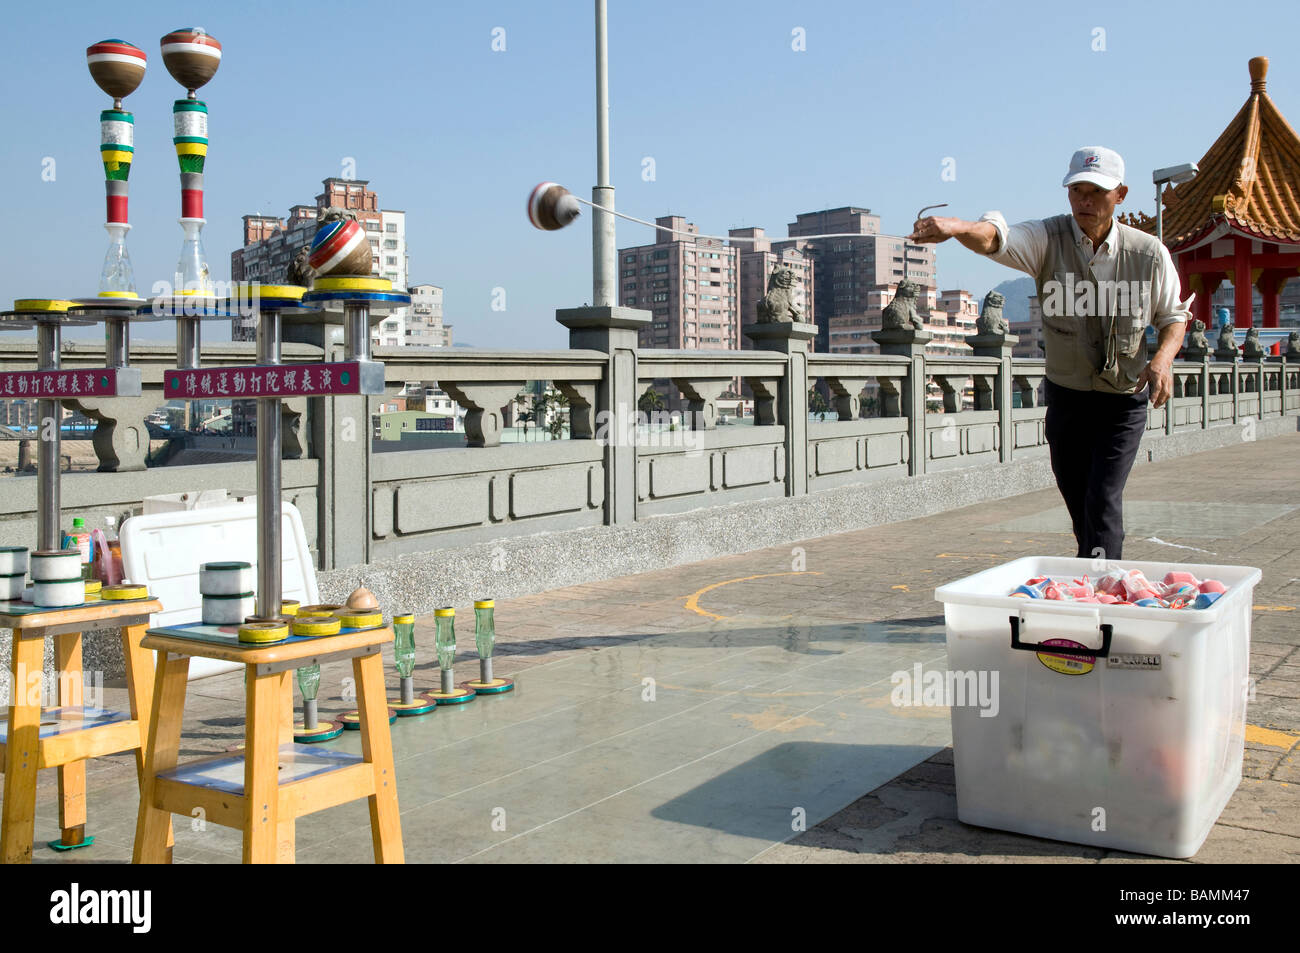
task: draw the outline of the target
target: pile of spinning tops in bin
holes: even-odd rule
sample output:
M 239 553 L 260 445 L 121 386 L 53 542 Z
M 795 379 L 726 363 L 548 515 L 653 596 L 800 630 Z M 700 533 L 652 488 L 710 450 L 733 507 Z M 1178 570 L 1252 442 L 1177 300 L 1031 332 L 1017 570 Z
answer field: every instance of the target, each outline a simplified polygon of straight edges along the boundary
M 1042 576 L 1031 578 L 1010 593 L 1012 597 L 1172 609 L 1206 609 L 1220 598 L 1227 589 L 1222 582 L 1210 579 L 1198 580 L 1193 573 L 1182 571 L 1169 571 L 1160 582 L 1148 580 L 1141 570 L 1115 568 L 1094 579 L 1086 576 L 1065 580 Z

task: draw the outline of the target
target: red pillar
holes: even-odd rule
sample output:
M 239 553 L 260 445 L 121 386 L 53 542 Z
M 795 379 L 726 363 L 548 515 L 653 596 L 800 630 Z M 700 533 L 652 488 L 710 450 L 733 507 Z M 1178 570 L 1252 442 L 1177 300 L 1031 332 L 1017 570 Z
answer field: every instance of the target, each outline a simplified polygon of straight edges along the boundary
M 1250 328 L 1253 324 L 1253 290 L 1251 260 L 1251 243 L 1249 239 L 1238 236 L 1234 238 L 1234 273 L 1233 277 L 1235 310 L 1234 325 L 1239 328 Z

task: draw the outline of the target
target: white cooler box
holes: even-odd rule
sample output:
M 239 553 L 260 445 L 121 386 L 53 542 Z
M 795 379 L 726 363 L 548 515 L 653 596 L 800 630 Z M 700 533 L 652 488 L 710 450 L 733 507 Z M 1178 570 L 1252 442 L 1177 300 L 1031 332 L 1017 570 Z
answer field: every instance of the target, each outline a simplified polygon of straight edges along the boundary
M 1087 845 L 1179 858 L 1195 855 L 1240 781 L 1243 758 L 1252 594 L 1262 572 L 1250 567 L 1118 561 L 1122 569 L 1137 569 L 1156 582 L 1173 569 L 1221 581 L 1228 590 L 1208 609 L 1161 609 L 1013 598 L 1006 594 L 1031 577 L 1098 577 L 1091 559 L 1029 556 L 956 581 L 935 590 L 944 605 L 949 670 L 953 673 L 998 673 L 997 714 L 955 695 L 951 712 L 959 819 L 965 823 Z M 1032 648 L 1050 640 L 1067 640 L 1088 650 Z M 1012 648 L 1014 628 L 1022 648 Z

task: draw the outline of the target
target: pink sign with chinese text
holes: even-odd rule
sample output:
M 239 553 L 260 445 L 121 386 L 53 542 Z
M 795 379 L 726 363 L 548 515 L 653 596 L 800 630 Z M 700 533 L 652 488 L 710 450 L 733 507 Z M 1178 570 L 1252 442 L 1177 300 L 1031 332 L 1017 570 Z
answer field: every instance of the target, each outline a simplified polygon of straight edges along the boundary
M 269 365 L 168 370 L 164 378 L 164 395 L 169 399 L 220 398 L 244 399 L 263 397 L 354 395 L 361 393 L 361 366 L 357 361 L 330 363 Z
M 0 373 L 0 399 L 69 399 L 118 396 L 118 368 L 103 369 L 63 370 Z

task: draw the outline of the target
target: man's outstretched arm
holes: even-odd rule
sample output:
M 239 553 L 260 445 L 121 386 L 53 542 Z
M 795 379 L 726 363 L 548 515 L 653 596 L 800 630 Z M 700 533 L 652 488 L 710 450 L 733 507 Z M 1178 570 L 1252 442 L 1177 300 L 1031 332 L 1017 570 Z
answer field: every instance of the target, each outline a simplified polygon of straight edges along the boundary
M 915 221 L 913 233 L 909 236 L 909 240 L 919 243 L 939 243 L 951 238 L 956 238 L 962 245 L 979 254 L 988 255 L 998 252 L 1000 243 L 998 231 L 992 223 L 987 221 L 968 221 L 953 217 L 941 217 L 931 216 Z

